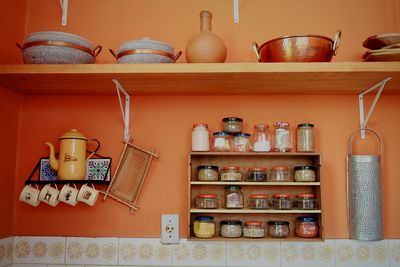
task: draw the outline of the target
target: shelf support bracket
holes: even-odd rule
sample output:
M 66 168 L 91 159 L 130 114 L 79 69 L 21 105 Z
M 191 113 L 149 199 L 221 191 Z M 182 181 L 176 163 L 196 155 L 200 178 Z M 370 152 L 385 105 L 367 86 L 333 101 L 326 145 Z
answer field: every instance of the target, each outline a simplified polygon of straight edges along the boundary
M 130 135 L 129 130 L 130 110 L 130 96 L 117 79 L 112 79 L 113 83 L 115 84 L 118 97 L 121 110 L 122 116 L 124 123 L 124 140 L 125 142 L 129 142 Z M 125 104 L 123 108 L 123 106 L 121 98 L 121 92 L 125 97 Z
M 59 0 L 60 2 L 62 14 L 62 17 L 61 22 L 62 26 L 66 26 L 67 24 L 68 7 L 68 0 Z
M 358 95 L 359 105 L 360 126 L 361 134 L 361 138 L 365 140 L 365 128 L 367 123 L 370 118 L 379 98 L 387 82 L 393 78 L 389 77 L 388 77 L 370 88 L 362 92 Z M 378 91 L 369 109 L 366 117 L 364 117 L 364 95 L 365 95 L 374 90 L 379 87 Z
M 239 0 L 233 0 L 234 2 L 234 23 L 239 23 Z

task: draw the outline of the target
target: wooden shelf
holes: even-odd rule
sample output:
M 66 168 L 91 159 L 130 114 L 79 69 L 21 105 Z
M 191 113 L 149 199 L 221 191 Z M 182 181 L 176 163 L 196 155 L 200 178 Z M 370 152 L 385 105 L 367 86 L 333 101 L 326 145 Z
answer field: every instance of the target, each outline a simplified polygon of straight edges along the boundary
M 199 181 L 191 181 L 190 184 L 193 185 L 241 185 L 270 186 L 320 186 L 320 182 L 225 182 L 217 181 L 213 182 Z
M 314 153 L 294 152 L 192 152 L 189 154 L 193 155 L 197 155 L 216 156 L 286 156 L 290 157 L 297 156 L 320 156 L 320 153 Z
M 269 242 L 275 241 L 279 242 L 283 241 L 288 242 L 321 242 L 325 240 L 321 238 L 308 238 L 292 237 L 292 236 L 285 238 L 273 238 L 269 237 L 259 238 L 248 238 L 244 237 L 234 238 L 227 238 L 218 236 L 210 238 L 200 238 L 192 236 L 188 237 L 189 242 L 190 241 L 239 241 L 252 242 L 256 241 Z
M 400 94 L 400 62 L 326 62 L 324 63 L 255 63 L 191 64 L 108 64 L 64 65 L 0 65 L 0 86 L 27 94 L 115 94 L 115 89 L 111 79 L 118 79 L 123 86 L 130 94 L 143 95 L 189 95 L 244 94 L 248 95 L 256 94 L 357 94 L 367 89 L 387 77 L 392 77 L 392 80 L 388 83 L 384 93 Z
M 243 214 L 312 214 L 310 213 L 316 214 L 321 213 L 321 210 L 266 210 L 246 209 L 190 209 L 190 213 L 216 213 Z

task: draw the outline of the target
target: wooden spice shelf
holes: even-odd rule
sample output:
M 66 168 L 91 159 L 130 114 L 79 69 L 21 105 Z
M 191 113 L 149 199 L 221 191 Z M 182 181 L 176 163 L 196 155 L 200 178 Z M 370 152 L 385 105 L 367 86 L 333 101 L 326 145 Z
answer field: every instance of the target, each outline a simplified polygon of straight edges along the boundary
M 190 209 L 190 213 L 201 213 L 203 214 L 208 213 L 206 214 L 213 213 L 217 213 L 242 214 L 312 214 L 310 213 L 316 214 L 321 213 L 321 210 L 269 210 L 247 209 Z
M 400 62 L 325 62 L 323 63 L 233 63 L 181 64 L 103 64 L 49 65 L 45 64 L 41 65 L 26 64 L 16 65 L 0 65 L 0 86 L 26 94 L 115 94 L 115 89 L 111 79 L 117 79 L 130 94 L 143 95 L 206 95 L 229 94 L 233 95 L 270 94 L 357 94 L 369 88 L 387 77 L 393 77 L 387 85 L 384 94 L 400 94 Z
M 321 242 L 325 240 L 321 238 L 303 238 L 292 236 L 290 236 L 286 238 L 273 238 L 269 237 L 259 238 L 248 238 L 244 237 L 234 238 L 228 238 L 217 236 L 210 238 L 200 238 L 192 236 L 187 238 L 189 239 L 187 240 L 194 241 L 233 241 L 252 242 L 256 241 L 267 242 L 271 242 L 275 241 L 279 242 L 283 241 L 296 242 Z
M 262 186 L 319 186 L 321 182 L 225 182 L 217 181 L 213 182 L 197 181 L 191 181 L 190 184 L 193 185 L 239 185 L 244 186 L 242 185 Z

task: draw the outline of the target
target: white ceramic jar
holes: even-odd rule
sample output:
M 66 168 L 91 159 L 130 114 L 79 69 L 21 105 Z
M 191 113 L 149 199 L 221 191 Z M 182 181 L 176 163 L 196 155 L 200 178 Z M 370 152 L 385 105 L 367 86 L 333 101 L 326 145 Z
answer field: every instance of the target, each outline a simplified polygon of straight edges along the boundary
M 204 123 L 198 123 L 193 125 L 192 138 L 192 151 L 209 151 L 209 138 L 208 125 Z

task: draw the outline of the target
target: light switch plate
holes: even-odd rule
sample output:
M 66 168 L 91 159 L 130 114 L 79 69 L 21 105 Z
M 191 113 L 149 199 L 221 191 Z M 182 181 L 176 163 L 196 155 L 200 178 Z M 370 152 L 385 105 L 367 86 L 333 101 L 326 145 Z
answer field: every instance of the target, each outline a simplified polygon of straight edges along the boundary
M 179 214 L 162 214 L 161 217 L 161 242 L 164 244 L 174 244 L 179 243 Z

